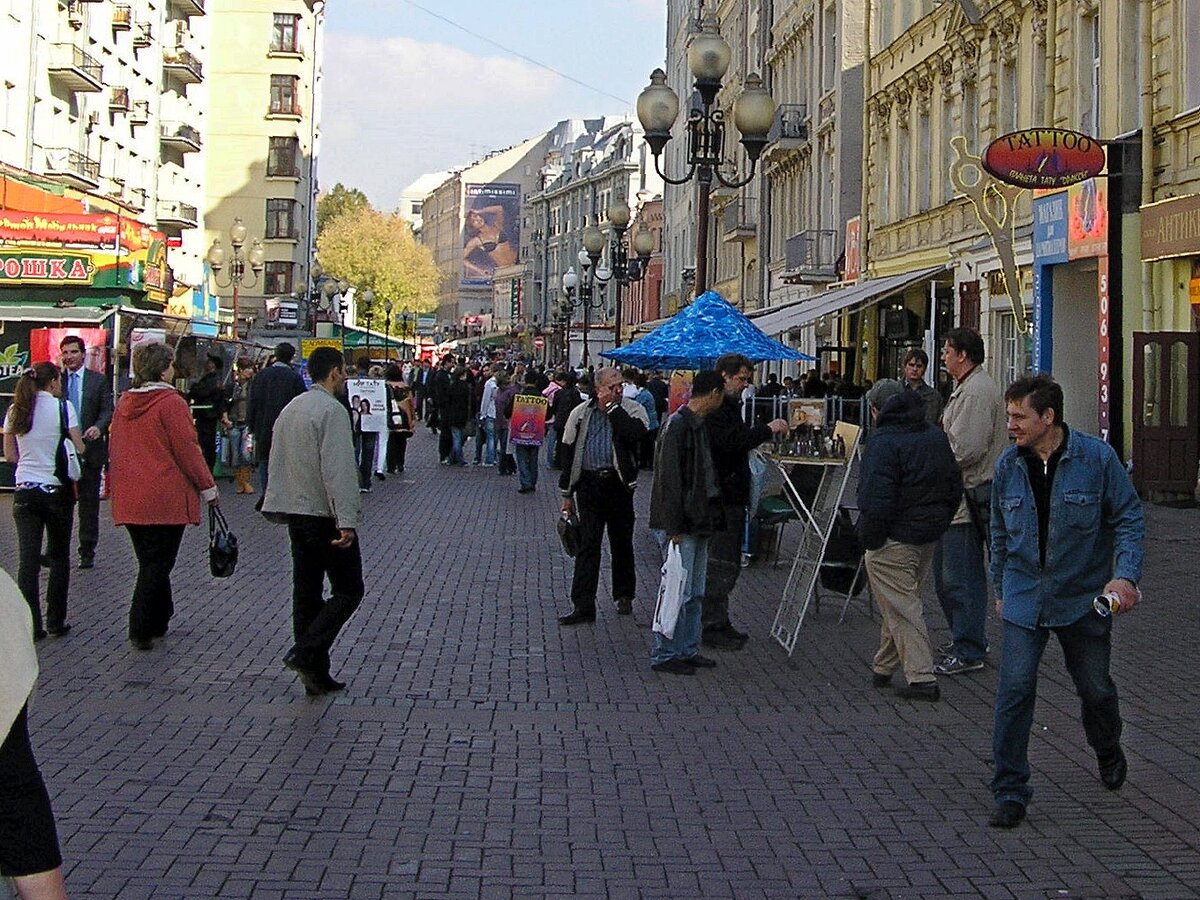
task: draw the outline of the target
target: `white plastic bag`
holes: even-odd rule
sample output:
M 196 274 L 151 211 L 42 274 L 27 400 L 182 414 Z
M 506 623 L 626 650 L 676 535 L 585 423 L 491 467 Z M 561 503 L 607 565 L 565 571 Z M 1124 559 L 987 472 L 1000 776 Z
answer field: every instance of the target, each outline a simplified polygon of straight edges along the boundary
M 687 598 L 683 596 L 685 584 L 689 581 L 689 573 L 685 565 L 677 543 L 669 541 L 667 556 L 661 571 L 662 575 L 658 592 L 653 627 L 653 631 L 661 634 L 668 639 L 672 639 L 682 606 Z

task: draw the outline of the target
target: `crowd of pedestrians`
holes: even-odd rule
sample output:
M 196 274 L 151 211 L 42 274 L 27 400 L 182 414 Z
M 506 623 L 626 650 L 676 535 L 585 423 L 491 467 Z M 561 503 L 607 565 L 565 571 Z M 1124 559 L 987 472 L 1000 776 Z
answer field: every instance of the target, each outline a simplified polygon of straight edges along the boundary
M 19 544 L 17 581 L 0 577 L 0 643 L 28 633 L 30 643 L 67 634 L 71 534 L 79 507 L 79 567 L 95 566 L 100 488 L 105 470 L 114 524 L 125 528 L 138 563 L 128 615 L 131 646 L 148 652 L 167 634 L 174 609 L 171 575 L 186 527 L 221 502 L 213 472 L 219 460 L 231 468 L 238 494 L 261 494 L 257 509 L 286 528 L 293 563 L 293 644 L 281 658 L 312 698 L 346 688 L 331 672 L 330 650 L 365 594 L 358 526 L 371 481 L 404 472 L 408 441 L 422 421 L 437 437 L 438 461 L 447 468 L 482 466 L 516 477 L 518 494 L 536 494 L 540 467 L 556 470 L 560 514 L 578 534 L 565 627 L 595 622 L 605 535 L 611 564 L 612 605 L 618 615 L 631 615 L 637 592 L 634 558 L 635 492 L 641 471 L 651 472 L 650 529 L 681 560 L 680 605 L 671 628 L 656 627 L 648 654 L 653 671 L 686 677 L 718 665 L 701 647 L 736 653 L 750 638 L 731 619 L 750 493 L 749 453 L 790 427 L 782 417 L 756 425 L 743 406 L 755 363 L 733 352 L 694 376 L 685 401 L 668 416 L 668 388 L 661 376 L 632 369 L 554 370 L 520 359 L 458 358 L 348 369 L 341 351 L 319 347 L 306 360 L 311 390 L 293 366 L 295 347 L 282 342 L 263 368 L 239 358 L 229 379 L 221 356 L 211 355 L 186 397 L 177 388 L 174 351 L 162 344 L 142 344 L 132 355 L 133 382 L 115 405 L 105 378 L 83 367 L 83 341 L 68 336 L 60 347 L 62 366 L 41 362 L 21 374 L 5 420 L 4 454 L 16 462 L 13 510 Z M 946 403 L 925 381 L 928 357 L 914 349 L 903 360 L 900 380 L 882 379 L 865 396 L 874 423 L 859 473 L 858 530 L 872 593 L 882 612 L 881 643 L 872 663 L 872 684 L 894 689 L 904 700 L 939 700 L 938 676 L 962 676 L 985 667 L 989 593 L 1005 632 L 993 731 L 993 826 L 1010 828 L 1022 821 L 1032 793 L 1027 749 L 1041 655 L 1051 632 L 1057 637 L 1082 702 L 1084 727 L 1105 787 L 1117 790 L 1127 777 L 1117 693 L 1108 671 L 1112 616 L 1130 611 L 1140 600 L 1143 524 L 1140 503 L 1112 447 L 1063 423 L 1063 391 L 1048 375 L 1018 379 L 1004 394 L 983 368 L 983 343 L 976 332 L 961 327 L 947 334 L 941 360 L 956 384 Z M 48 886 L 47 897 L 62 887 L 56 837 L 25 725 L 29 653 L 8 653 L 0 711 L 0 808 L 0 872 Z M 929 571 L 953 640 L 932 648 L 920 598 Z M 349 376 L 384 385 L 383 429 L 369 428 L 372 400 L 346 393 Z M 13 854 L 13 814 L 33 824 Z M 18 591 L 29 611 L 26 625 L 9 623 Z M 829 387 L 810 372 L 799 389 L 804 396 Z M 763 385 L 768 396 L 798 389 L 787 378 Z M 49 569 L 43 616 L 40 569 Z

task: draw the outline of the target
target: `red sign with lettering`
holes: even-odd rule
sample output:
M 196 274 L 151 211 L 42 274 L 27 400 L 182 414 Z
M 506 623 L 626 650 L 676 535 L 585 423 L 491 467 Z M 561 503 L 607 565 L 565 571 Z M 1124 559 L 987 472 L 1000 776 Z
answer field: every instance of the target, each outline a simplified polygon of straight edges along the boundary
M 1106 155 L 1103 147 L 1098 140 L 1078 132 L 1062 129 L 1038 128 L 1014 132 L 1001 136 L 988 145 L 981 160 L 984 169 L 1001 181 L 1021 188 L 1042 189 L 1067 187 L 1101 174 L 1106 166 Z

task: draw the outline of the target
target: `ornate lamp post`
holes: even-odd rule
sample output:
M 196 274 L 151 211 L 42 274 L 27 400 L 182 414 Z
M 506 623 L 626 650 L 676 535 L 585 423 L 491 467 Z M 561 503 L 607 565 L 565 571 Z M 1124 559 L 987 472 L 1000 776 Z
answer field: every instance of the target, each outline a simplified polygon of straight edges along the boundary
M 654 157 L 656 171 L 668 183 L 680 186 L 695 177 L 698 191 L 697 214 L 698 219 L 695 290 L 698 295 L 707 289 L 707 242 L 710 223 L 709 202 L 713 179 L 730 188 L 743 187 L 754 178 L 757 161 L 766 145 L 775 114 L 775 103 L 757 74 L 746 75 L 743 92 L 733 104 L 733 118 L 750 165 L 749 174 L 742 180 L 722 174 L 726 120 L 725 110 L 713 107 L 731 58 L 731 49 L 718 33 L 716 19 L 710 15 L 704 19 L 701 31 L 692 38 L 688 50 L 688 65 L 703 107 L 689 111 L 686 124 L 688 138 L 687 173 L 679 178 L 670 177 L 662 171 L 660 158 L 663 148 L 672 139 L 671 130 L 679 113 L 679 97 L 666 83 L 666 74 L 661 68 L 652 71 L 650 84 L 641 92 L 637 101 L 637 114 Z
M 573 266 L 563 275 L 563 287 L 566 297 L 564 310 L 569 325 L 572 309 L 581 308 L 583 315 L 581 366 L 586 367 L 590 361 L 589 336 L 591 309 L 601 309 L 604 303 L 603 291 L 611 274 L 607 268 L 599 266 L 600 257 L 606 242 L 603 234 L 597 226 L 590 225 L 585 228 L 582 236 L 583 250 L 579 251 L 577 258 L 581 275 L 576 274 Z
M 616 308 L 614 322 L 614 347 L 621 347 L 623 308 L 622 287 L 641 280 L 644 276 L 653 248 L 653 236 L 643 229 L 634 234 L 631 244 L 636 257 L 630 258 L 624 239 L 630 220 L 630 210 L 623 201 L 616 201 L 608 211 L 608 218 L 614 234 L 609 249 L 609 255 L 612 277 L 616 282 Z
M 240 287 L 253 287 L 264 268 L 265 251 L 260 240 L 256 238 L 252 241 L 248 253 L 243 252 L 248 230 L 240 217 L 236 217 L 229 231 L 230 242 L 232 249 L 228 278 L 223 282 L 219 276 L 225 264 L 225 250 L 219 237 L 215 238 L 207 254 L 207 259 L 217 286 L 221 288 L 232 287 L 233 337 L 239 339 Z M 250 270 L 250 280 L 245 280 L 247 264 Z
M 384 310 L 385 314 L 385 357 L 390 363 L 392 358 L 391 354 L 390 339 L 390 326 L 392 318 L 393 308 L 393 304 L 390 299 L 385 302 Z
M 366 324 L 366 355 L 369 364 L 371 358 L 371 325 L 374 315 L 372 307 L 375 297 L 374 293 L 371 289 L 367 289 L 364 293 L 362 297 L 365 309 L 363 314 Z

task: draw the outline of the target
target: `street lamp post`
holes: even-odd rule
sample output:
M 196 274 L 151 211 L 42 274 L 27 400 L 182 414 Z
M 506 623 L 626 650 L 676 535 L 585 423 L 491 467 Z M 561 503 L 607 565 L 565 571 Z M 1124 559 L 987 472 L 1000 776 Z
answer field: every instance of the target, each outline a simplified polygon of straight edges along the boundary
M 775 114 L 775 103 L 757 74 L 746 75 L 743 91 L 733 105 L 733 119 L 751 166 L 746 178 L 727 177 L 720 168 L 724 162 L 725 110 L 713 107 L 731 58 L 731 49 L 718 32 L 715 17 L 709 15 L 704 20 L 701 31 L 692 38 L 688 48 L 688 65 L 703 107 L 689 111 L 686 123 L 688 138 L 687 173 L 679 178 L 668 177 L 661 169 L 661 153 L 672 137 L 671 130 L 679 113 L 679 97 L 666 83 L 666 73 L 660 68 L 651 72 L 651 82 L 637 98 L 637 114 L 654 157 L 656 171 L 669 184 L 680 185 L 696 177 L 698 196 L 697 205 L 698 227 L 696 251 L 696 294 L 707 291 L 707 252 L 710 192 L 714 177 L 728 188 L 740 188 L 754 179 L 757 161 L 766 145 Z
M 229 262 L 229 276 L 223 283 L 219 276 L 225 264 L 225 250 L 219 237 L 215 238 L 207 254 L 207 260 L 213 272 L 214 281 L 218 287 L 232 287 L 233 337 L 238 340 L 240 286 L 251 287 L 256 283 L 259 275 L 263 270 L 265 252 L 260 239 L 254 238 L 247 254 L 242 251 L 247 237 L 247 229 L 240 217 L 235 218 L 229 232 L 230 243 L 232 248 L 232 258 Z M 250 281 L 244 281 L 248 264 L 250 271 Z
M 563 277 L 562 283 L 565 295 L 563 309 L 568 327 L 564 335 L 564 346 L 569 360 L 569 325 L 573 308 L 581 308 L 583 315 L 581 365 L 586 367 L 590 361 L 589 335 L 591 310 L 603 306 L 603 296 L 596 288 L 604 289 L 610 276 L 609 270 L 598 265 L 605 243 L 604 235 L 597 226 L 591 225 L 584 229 L 582 240 L 584 247 L 576 256 L 581 272 L 577 274 L 574 267 L 570 267 Z
M 623 308 L 622 287 L 640 280 L 644 277 L 653 248 L 653 236 L 642 227 L 632 238 L 632 247 L 636 256 L 631 259 L 623 239 L 630 220 L 630 210 L 623 201 L 616 201 L 608 211 L 608 218 L 613 230 L 613 237 L 609 248 L 612 277 L 616 283 L 615 294 L 614 347 L 621 347 Z
M 371 289 L 367 289 L 364 293 L 362 297 L 365 309 L 363 317 L 366 322 L 366 357 L 369 364 L 371 359 L 371 324 L 374 315 L 372 307 L 375 297 L 374 293 Z
M 384 310 L 385 312 L 385 350 L 384 348 L 385 357 L 390 364 L 392 358 L 391 354 L 390 339 L 390 327 L 393 309 L 393 302 L 389 299 L 385 304 Z

